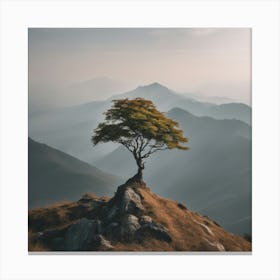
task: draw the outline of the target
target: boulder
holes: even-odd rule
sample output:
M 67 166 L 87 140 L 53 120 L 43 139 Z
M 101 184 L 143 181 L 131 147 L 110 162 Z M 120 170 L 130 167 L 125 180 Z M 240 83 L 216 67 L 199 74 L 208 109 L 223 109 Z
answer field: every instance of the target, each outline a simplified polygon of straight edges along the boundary
M 121 221 L 121 226 L 120 230 L 121 238 L 128 241 L 132 241 L 134 239 L 134 235 L 136 231 L 140 228 L 140 225 L 136 216 L 129 214 L 128 214 L 124 216 Z
M 144 208 L 141 202 L 141 197 L 131 188 L 127 188 L 124 193 L 123 198 L 123 199 L 121 202 L 121 203 L 120 207 L 123 213 L 129 213 L 133 214 L 144 210 Z
M 107 210 L 107 213 L 105 218 L 108 223 L 112 222 L 126 214 L 131 214 L 136 215 L 141 214 L 144 210 L 144 208 L 141 202 L 141 198 L 140 195 L 132 188 L 123 185 L 119 187 L 117 192 L 113 198 L 109 203 Z
M 107 212 L 106 219 L 107 221 L 111 221 L 115 216 L 117 216 L 118 211 L 119 209 L 116 205 L 112 205 L 108 210 L 107 208 L 108 214 Z
M 138 229 L 135 235 L 138 241 L 141 242 L 145 240 L 143 239 L 149 238 L 153 238 L 164 241 L 169 242 L 173 241 L 172 240 L 169 234 L 167 229 L 163 226 L 159 224 L 153 222 L 149 222 L 147 223 L 146 223 Z
M 139 220 L 140 224 L 142 225 L 146 223 L 151 223 L 152 222 L 152 218 L 150 216 L 144 215 L 140 217 Z
M 111 240 L 118 240 L 120 238 L 121 234 L 121 227 L 119 223 L 115 222 L 114 222 L 110 224 L 106 227 L 105 232 L 106 236 Z
M 101 222 L 98 220 L 89 220 L 85 218 L 82 218 L 82 219 L 70 226 L 66 232 L 65 236 L 64 249 L 67 251 L 78 251 L 89 250 L 96 245 L 94 245 L 95 239 L 95 235 L 100 234 L 102 230 L 101 226 Z

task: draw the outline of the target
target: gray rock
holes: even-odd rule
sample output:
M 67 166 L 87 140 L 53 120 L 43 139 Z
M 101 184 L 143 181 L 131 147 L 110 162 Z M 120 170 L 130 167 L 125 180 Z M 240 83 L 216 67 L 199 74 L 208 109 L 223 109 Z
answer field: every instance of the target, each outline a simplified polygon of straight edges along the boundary
M 106 227 L 105 232 L 106 236 L 111 240 L 118 240 L 120 238 L 121 234 L 121 227 L 119 223 L 118 223 L 115 222 L 110 224 Z
M 136 216 L 129 214 L 128 214 L 124 216 L 121 222 L 121 232 L 120 232 L 122 239 L 129 241 L 132 241 L 134 237 L 135 232 L 140 228 L 140 225 Z
M 139 218 L 140 224 L 151 223 L 152 222 L 152 218 L 149 216 L 146 215 L 142 216 Z
M 146 223 L 138 229 L 135 235 L 138 241 L 141 242 L 145 240 L 143 239 L 149 238 L 153 238 L 164 241 L 169 242 L 173 241 L 169 234 L 167 229 L 163 226 L 159 224 L 152 222 L 150 223 Z
M 113 248 L 112 244 L 106 239 L 101 235 L 99 234 L 94 237 L 95 244 L 95 248 L 93 249 L 100 251 L 105 251 L 112 250 Z
M 89 220 L 85 218 L 83 218 L 71 226 L 70 226 L 66 232 L 65 237 L 64 247 L 66 251 L 77 251 L 90 250 L 94 245 L 95 239 L 95 235 L 100 234 L 102 230 L 101 226 L 101 222 L 98 220 Z
M 140 196 L 131 188 L 127 188 L 124 193 L 122 202 L 121 203 L 120 208 L 122 211 L 123 212 L 127 213 L 134 214 L 144 209 L 143 205 L 142 205 Z
M 141 213 L 144 209 L 144 208 L 141 202 L 141 198 L 140 195 L 135 192 L 132 188 L 128 187 L 120 186 L 115 196 L 111 201 L 107 210 L 106 219 L 107 222 L 113 221 L 117 218 L 122 216 L 126 214 L 130 214 L 137 215 Z
M 113 219 L 117 214 L 119 208 L 115 205 L 113 205 L 108 211 L 108 213 L 106 219 L 107 220 L 109 221 Z

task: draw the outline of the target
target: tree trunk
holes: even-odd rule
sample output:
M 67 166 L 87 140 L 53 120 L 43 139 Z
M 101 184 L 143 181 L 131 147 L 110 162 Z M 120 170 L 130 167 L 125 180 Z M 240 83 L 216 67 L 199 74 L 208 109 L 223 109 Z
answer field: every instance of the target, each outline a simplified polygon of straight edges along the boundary
M 143 176 L 144 164 L 142 163 L 142 159 L 137 158 L 136 163 L 137 161 L 138 171 L 138 172 L 125 183 L 136 183 L 145 184 L 143 180 Z
M 141 171 L 145 168 L 138 167 L 138 171 L 136 175 L 135 174 L 135 178 L 138 180 L 136 181 L 143 182 L 143 172 Z

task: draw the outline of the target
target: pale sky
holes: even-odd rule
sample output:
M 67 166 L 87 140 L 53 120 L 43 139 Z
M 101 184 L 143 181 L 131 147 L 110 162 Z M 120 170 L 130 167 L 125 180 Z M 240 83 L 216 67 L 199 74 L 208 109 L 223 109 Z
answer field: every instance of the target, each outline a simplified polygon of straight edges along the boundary
M 29 29 L 29 85 L 32 90 L 31 97 L 42 102 L 52 98 L 53 103 L 60 102 L 59 93 L 61 89 L 83 81 L 104 77 L 108 78 L 128 89 L 141 85 L 157 82 L 179 92 L 194 92 L 209 96 L 223 96 L 249 103 L 251 91 L 251 30 L 247 28 L 186 28 L 156 29 L 152 28 L 144 29 L 127 28 L 113 29 L 102 28 L 98 29 L 93 28 L 87 29 L 38 29 Z M 97 91 L 91 99 L 103 99 Z M 47 91 L 50 95 L 46 98 Z M 49 89 L 53 89 L 52 94 Z

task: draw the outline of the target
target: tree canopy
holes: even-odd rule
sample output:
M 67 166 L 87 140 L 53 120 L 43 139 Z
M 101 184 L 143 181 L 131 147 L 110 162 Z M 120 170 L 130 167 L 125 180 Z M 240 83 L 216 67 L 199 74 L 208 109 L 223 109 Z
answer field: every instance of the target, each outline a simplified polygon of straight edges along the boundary
M 142 181 L 142 171 L 144 168 L 144 160 L 154 153 L 158 151 L 169 149 L 176 149 L 185 150 L 189 149 L 181 144 L 188 142 L 188 138 L 183 136 L 183 132 L 179 127 L 178 123 L 171 119 L 166 117 L 164 114 L 158 111 L 152 101 L 142 98 L 113 100 L 113 105 L 105 114 L 105 121 L 99 124 L 95 130 L 91 140 L 95 146 L 99 143 L 113 142 L 122 144 L 126 149 L 130 151 L 133 155 L 138 167 L 138 173 L 132 178 Z

